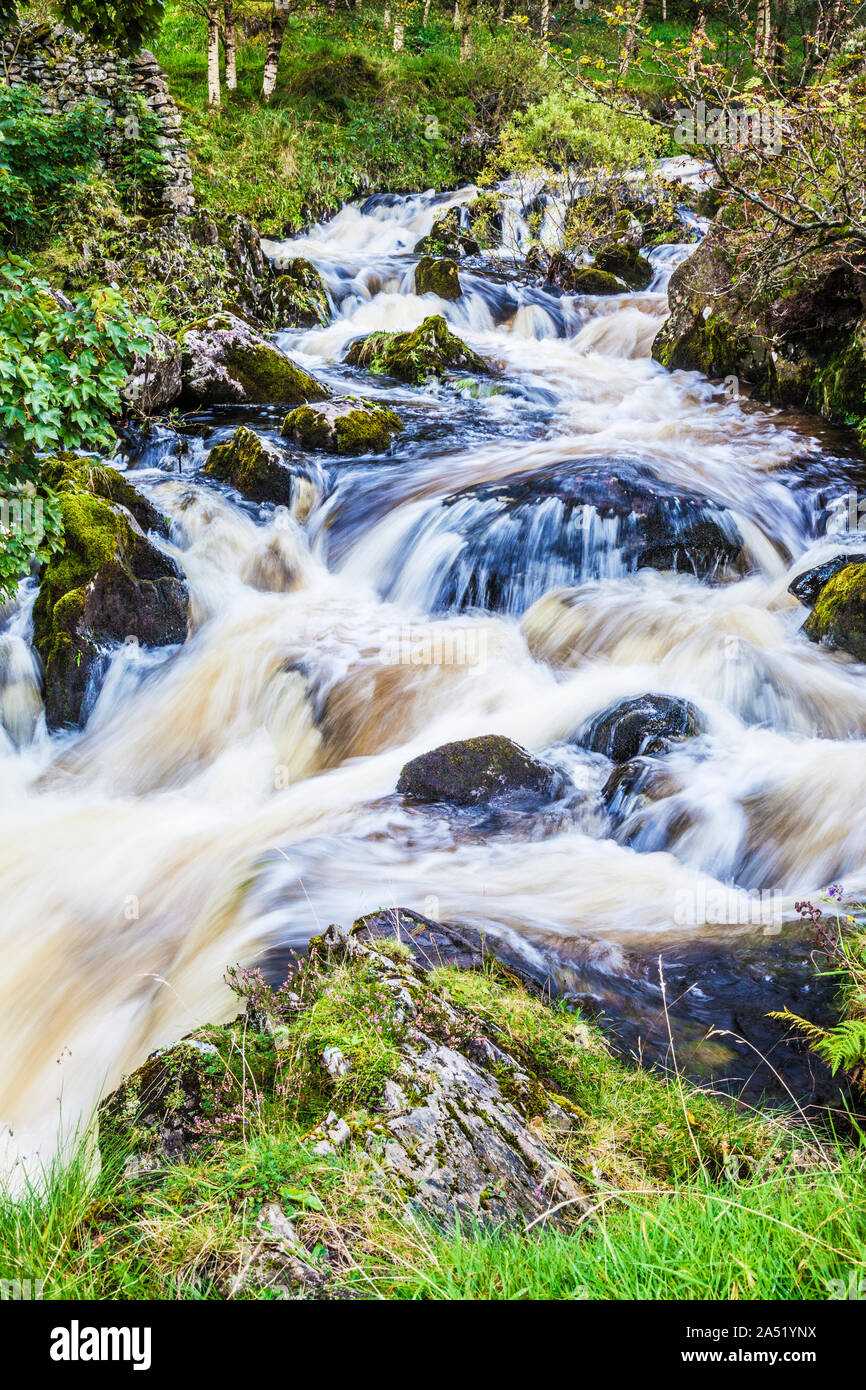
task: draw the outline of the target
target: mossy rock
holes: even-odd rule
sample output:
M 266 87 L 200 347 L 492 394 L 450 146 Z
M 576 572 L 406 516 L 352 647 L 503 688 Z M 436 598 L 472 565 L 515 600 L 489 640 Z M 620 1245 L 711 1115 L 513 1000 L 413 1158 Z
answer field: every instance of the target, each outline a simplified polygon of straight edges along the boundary
M 149 541 L 132 515 L 124 508 L 85 491 L 68 491 L 60 493 L 65 549 L 46 564 L 33 612 L 34 643 L 45 667 L 45 713 L 49 729 L 80 725 L 88 712 L 84 704 L 103 663 L 105 644 L 131 637 L 152 646 L 182 642 L 186 636 L 188 591 L 179 566 Z
M 813 610 L 801 630 L 811 641 L 848 653 L 861 662 L 866 661 L 866 564 L 847 565 L 833 575 L 820 591 Z
M 303 449 L 317 449 L 340 455 L 353 455 L 382 452 L 389 447 L 394 436 L 404 428 L 402 420 L 395 412 L 386 407 L 351 399 L 326 403 L 323 407 L 302 406 L 295 409 L 284 420 L 281 433 Z
M 837 423 L 856 423 L 866 418 L 866 317 L 864 317 L 842 349 L 832 357 L 828 364 L 815 374 L 809 394 L 809 404 L 823 415 Z
M 330 319 L 330 310 L 326 289 L 319 273 L 310 261 L 302 258 L 294 258 L 281 267 L 273 293 L 276 322 L 282 327 L 313 327 L 326 325 Z
M 397 783 L 397 792 L 411 799 L 431 803 L 442 802 L 457 806 L 468 806 L 517 799 L 539 802 L 553 799 L 563 793 L 567 784 L 562 773 L 537 759 L 511 740 L 503 736 L 489 735 L 443 745 L 412 760 L 403 767 Z
M 251 403 L 292 405 L 327 399 L 330 395 L 328 388 L 300 368 L 277 347 L 236 315 L 217 314 L 187 327 L 181 334 L 184 397 L 187 402 L 202 405 Z
M 849 551 L 837 555 L 806 571 L 797 576 L 788 587 L 788 591 L 798 599 L 804 606 L 811 607 L 815 604 L 823 588 L 835 574 L 849 566 L 866 564 L 866 553 Z
M 461 227 L 459 209 L 450 208 L 438 216 L 430 233 L 415 245 L 413 254 L 422 256 L 443 257 L 456 257 L 478 255 L 480 250 L 479 244 L 474 235 L 466 233 Z
M 414 280 L 416 294 L 420 295 L 432 293 L 445 300 L 456 300 L 462 296 L 456 260 L 424 256 L 416 266 Z
M 594 264 L 596 269 L 607 272 L 623 281 L 633 289 L 639 291 L 646 289 L 654 279 L 654 271 L 649 261 L 641 255 L 636 246 L 627 241 L 619 241 L 601 250 L 596 254 Z
M 571 282 L 570 293 L 577 295 L 601 296 L 618 295 L 623 293 L 623 287 L 613 274 L 591 267 L 582 269 L 576 271 Z
M 344 359 L 347 364 L 366 368 L 376 374 L 385 374 L 414 385 L 422 385 L 431 378 L 444 378 L 450 370 L 484 373 L 488 371 L 486 362 L 449 330 L 442 316 L 430 316 L 413 332 L 395 333 L 375 333 L 355 342 Z
M 294 475 L 283 454 L 244 426 L 240 426 L 229 440 L 212 448 L 205 463 L 205 473 L 216 480 L 230 484 L 249 500 L 274 503 L 291 507 L 293 494 Z

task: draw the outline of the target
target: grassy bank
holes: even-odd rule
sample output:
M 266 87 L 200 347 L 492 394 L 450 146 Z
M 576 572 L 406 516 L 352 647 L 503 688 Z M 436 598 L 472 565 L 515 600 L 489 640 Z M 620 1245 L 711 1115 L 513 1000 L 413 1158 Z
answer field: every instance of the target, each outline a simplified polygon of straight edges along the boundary
M 446 1027 L 451 1046 L 470 1052 L 473 1037 L 494 1035 L 533 1080 L 529 1124 L 578 1178 L 586 1201 L 553 1213 L 559 1224 L 516 1220 L 498 1228 L 437 1220 L 381 1162 L 381 1091 L 404 1057 L 405 1025 L 392 1006 L 387 971 L 401 969 L 404 949 L 391 944 L 384 956 L 386 974 L 357 961 L 295 974 L 289 994 L 266 997 L 253 982 L 246 1010 L 232 1026 L 198 1030 L 193 1047 L 171 1049 L 157 1064 L 176 1071 L 165 1116 L 184 1114 L 195 1137 L 175 1164 L 156 1161 L 139 1117 L 133 1121 L 148 1063 L 102 1115 L 103 1170 L 94 1179 L 84 1145 L 72 1164 L 54 1169 L 43 1189 L 0 1204 L 0 1279 L 43 1279 L 45 1298 L 274 1298 L 287 1296 L 282 1274 L 256 1285 L 243 1279 L 261 1240 L 261 1216 L 277 1202 L 298 1235 L 308 1279 L 299 1296 L 377 1299 L 825 1299 L 866 1273 L 866 1209 L 862 1152 L 800 1129 L 791 1119 L 750 1116 L 683 1083 L 625 1066 L 610 1054 L 597 1031 L 563 1008 L 552 1007 L 494 967 L 472 974 L 444 968 L 429 979 L 419 1004 L 425 1032 Z M 339 1153 L 316 1151 L 322 1119 L 332 1108 L 345 1116 L 353 1138 Z M 349 1065 L 347 1073 L 328 1079 L 320 1064 L 323 1048 L 339 1046 Z M 544 1119 L 551 1096 L 571 1119 L 566 1132 Z M 187 1107 L 194 1092 L 198 1114 L 191 1122 Z M 189 1071 L 191 1056 L 200 1070 L 194 1086 Z

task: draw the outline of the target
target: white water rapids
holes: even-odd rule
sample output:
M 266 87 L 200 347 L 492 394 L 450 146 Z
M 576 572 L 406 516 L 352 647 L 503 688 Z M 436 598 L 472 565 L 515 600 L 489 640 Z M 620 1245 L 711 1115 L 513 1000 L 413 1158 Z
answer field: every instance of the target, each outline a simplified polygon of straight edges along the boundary
M 29 637 L 30 583 L 0 633 L 0 870 L 4 887 L 0 989 L 0 1124 L 5 1168 L 46 1156 L 109 1087 L 154 1049 L 233 1007 L 221 978 L 227 964 L 301 944 L 328 924 L 394 904 L 506 934 L 534 953 L 591 938 L 611 971 L 623 952 L 701 936 L 714 893 L 777 891 L 786 911 L 839 877 L 866 892 L 866 688 L 862 668 L 813 646 L 798 633 L 806 613 L 786 589 L 793 575 L 839 549 L 840 537 L 819 539 L 825 509 L 847 490 L 809 426 L 732 398 L 697 374 L 664 371 L 649 354 L 665 311 L 668 275 L 691 248 L 664 246 L 651 254 L 657 275 L 649 292 L 591 299 L 561 297 L 523 282 L 503 256 L 460 268 L 463 297 L 452 303 L 413 293 L 414 246 L 445 207 L 468 203 L 473 190 L 355 204 L 273 254 L 309 257 L 323 274 L 334 310 L 328 327 L 278 335 L 287 352 L 338 390 L 389 402 L 408 424 L 384 459 L 308 461 L 311 484 L 302 519 L 250 504 L 201 477 L 204 450 L 242 421 L 275 438 L 276 412 L 211 412 L 181 443 L 164 431 L 129 474 L 172 518 L 170 549 L 184 567 L 191 590 L 191 633 L 181 649 L 118 648 L 85 731 L 47 735 Z M 406 760 L 447 741 L 486 733 L 504 734 L 569 770 L 576 796 L 552 812 L 490 824 L 404 803 L 393 790 Z M 669 521 L 683 492 L 710 506 L 722 533 L 741 537 L 740 561 L 703 577 L 634 563 L 635 517 L 538 491 L 538 479 L 571 478 L 610 459 L 650 471 L 669 492 Z M 708 731 L 667 756 L 665 795 L 639 801 L 617 826 L 598 795 L 611 765 L 574 742 L 581 724 L 619 699 L 649 691 L 684 697 L 700 708 Z M 363 332 L 412 329 L 434 312 L 497 369 L 478 386 L 410 388 L 340 366 L 347 344 Z M 730 955 L 754 926 L 727 923 Z M 429 652 L 473 651 L 478 659 L 447 664 Z M 815 486 L 801 486 L 804 458 L 814 464 Z

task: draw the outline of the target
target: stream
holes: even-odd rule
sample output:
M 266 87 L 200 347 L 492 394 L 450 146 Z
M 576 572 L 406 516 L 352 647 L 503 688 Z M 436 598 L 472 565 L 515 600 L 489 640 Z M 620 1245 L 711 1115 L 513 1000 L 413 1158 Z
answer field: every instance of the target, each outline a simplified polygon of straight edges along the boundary
M 513 253 L 527 226 L 517 203 L 498 253 L 460 263 L 461 297 L 453 303 L 413 293 L 414 247 L 445 208 L 468 204 L 474 189 L 372 198 L 270 251 L 274 258 L 309 257 L 324 279 L 334 313 L 327 327 L 277 334 L 288 354 L 336 391 L 388 403 L 407 426 L 384 457 L 297 456 L 305 475 L 295 511 L 252 503 L 202 475 L 207 452 L 243 423 L 277 443 L 284 410 L 221 408 L 187 417 L 180 431 L 159 425 L 117 461 L 172 520 L 166 548 L 183 565 L 191 591 L 190 635 L 181 648 L 117 647 L 84 731 L 47 734 L 30 637 L 31 580 L 0 631 L 0 787 L 3 972 L 0 1012 L 0 1157 L 6 1170 L 43 1158 L 90 1115 L 101 1093 L 158 1047 L 237 1008 L 221 979 L 229 962 L 260 963 L 276 982 L 290 955 L 331 922 L 394 906 L 479 928 L 598 1020 L 625 1053 L 680 1069 L 745 1097 L 830 1103 L 835 1091 L 826 1074 L 765 1015 L 786 1005 L 813 1018 L 826 1010 L 830 987 L 816 978 L 810 933 L 793 906 L 837 881 L 866 894 L 866 686 L 863 669 L 808 642 L 799 632 L 806 612 L 787 589 L 796 575 L 857 540 L 844 530 L 847 492 L 862 486 L 862 462 L 846 437 L 813 419 L 761 408 L 695 373 L 665 371 L 649 354 L 667 310 L 666 283 L 692 245 L 664 245 L 649 253 L 656 276 L 647 292 L 579 298 L 529 283 Z M 446 742 L 490 733 L 505 735 L 567 772 L 570 791 L 550 808 L 499 810 L 414 805 L 394 793 L 407 760 Z M 650 692 L 688 699 L 700 712 L 705 730 L 656 760 L 646 779 L 603 798 L 613 764 L 578 743 L 579 730 L 615 702 Z M 414 389 L 341 364 L 349 343 L 363 333 L 412 329 L 434 312 L 496 368 L 490 377 Z

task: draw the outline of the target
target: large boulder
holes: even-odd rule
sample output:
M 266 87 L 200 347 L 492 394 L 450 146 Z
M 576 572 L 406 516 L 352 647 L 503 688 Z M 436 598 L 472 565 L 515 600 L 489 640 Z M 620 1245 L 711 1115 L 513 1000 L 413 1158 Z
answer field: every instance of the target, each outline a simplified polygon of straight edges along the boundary
M 859 661 L 866 661 L 866 563 L 848 565 L 836 572 L 821 589 L 812 612 L 803 627 L 804 634 L 812 641 L 849 654 Z
M 605 755 L 616 763 L 625 763 L 640 756 L 665 752 L 676 742 L 696 736 L 705 731 L 705 725 L 700 714 L 691 703 L 681 698 L 649 693 L 621 701 L 594 717 L 578 734 L 578 742 L 588 750 Z
M 395 412 L 386 407 L 351 398 L 329 401 L 321 406 L 300 406 L 286 416 L 281 431 L 282 435 L 304 449 L 317 449 L 340 455 L 356 455 L 381 452 L 389 448 L 394 435 L 403 430 L 403 422 Z
M 647 288 L 654 277 L 653 267 L 632 242 L 624 239 L 603 248 L 595 254 L 594 265 L 597 270 L 611 274 L 623 281 L 634 290 L 643 290 Z
M 366 368 L 377 374 L 386 374 L 414 385 L 422 385 L 431 378 L 443 378 L 451 371 L 487 373 L 487 363 L 449 330 L 442 316 L 430 316 L 415 331 L 395 333 L 374 333 L 353 343 L 345 359 L 347 364 Z
M 182 392 L 182 357 L 179 345 L 166 334 L 159 332 L 153 336 L 148 354 L 135 356 L 122 393 L 124 401 L 136 411 L 146 416 L 152 416 L 167 410 L 180 399 Z
M 415 292 L 419 295 L 431 293 L 443 299 L 452 301 L 461 297 L 462 292 L 459 279 L 457 264 L 454 259 L 423 256 L 416 266 L 414 276 Z
M 132 637 L 150 647 L 183 642 L 186 635 L 188 592 L 180 567 L 147 537 L 129 510 L 86 491 L 61 492 L 65 549 L 46 564 L 33 612 L 34 644 L 45 667 L 45 713 L 49 729 L 84 724 L 105 662 L 106 645 Z
M 273 292 L 276 323 L 282 327 L 296 326 L 310 328 L 327 324 L 330 319 L 330 308 L 324 282 L 313 264 L 305 258 L 294 258 L 282 265 Z
M 562 772 L 535 758 L 520 746 L 503 736 L 489 735 L 443 745 L 414 759 L 403 767 L 397 783 L 397 792 L 413 800 L 431 803 L 440 802 L 458 806 L 474 806 L 512 799 L 538 801 L 555 799 L 565 791 L 566 782 Z
M 249 500 L 260 502 L 271 502 L 291 508 L 297 488 L 296 471 L 289 465 L 283 452 L 241 425 L 229 440 L 212 448 L 205 463 L 205 473 L 216 480 L 228 483 Z
M 565 254 L 557 252 L 551 255 L 547 268 L 547 284 L 555 284 L 567 295 L 587 295 L 592 296 L 619 295 L 624 292 L 624 287 L 614 274 L 594 267 L 576 265 Z
M 232 314 L 215 314 L 186 328 L 180 336 L 183 376 L 183 396 L 188 403 L 199 406 L 250 403 L 291 405 L 326 399 L 330 394 L 329 389 L 305 372 L 247 322 Z
M 844 552 L 798 575 L 788 587 L 788 591 L 807 607 L 812 607 L 818 598 L 822 589 L 833 576 L 843 569 L 851 565 L 858 565 L 866 563 L 866 553 L 852 552 Z

